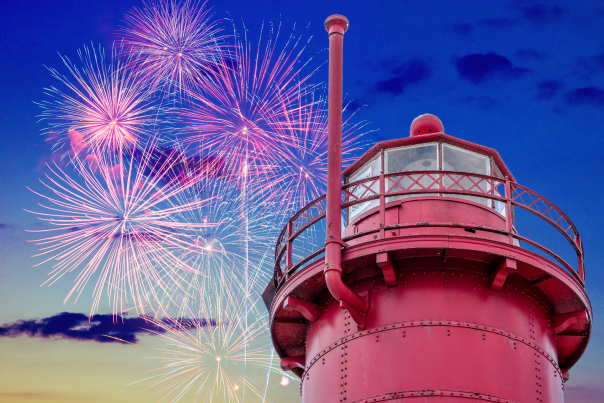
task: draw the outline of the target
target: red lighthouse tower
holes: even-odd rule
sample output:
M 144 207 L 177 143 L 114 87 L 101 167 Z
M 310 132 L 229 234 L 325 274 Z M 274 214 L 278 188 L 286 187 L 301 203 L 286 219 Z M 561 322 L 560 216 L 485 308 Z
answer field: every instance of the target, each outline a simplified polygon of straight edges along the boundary
M 316 199 L 290 219 L 277 242 L 274 281 L 269 284 L 263 296 L 269 310 L 273 342 L 283 365 L 301 378 L 301 397 L 304 403 L 435 402 L 461 402 L 466 399 L 505 403 L 563 402 L 564 383 L 589 341 L 592 311 L 584 286 L 583 248 L 578 232 L 568 217 L 551 202 L 517 182 L 495 150 L 445 134 L 441 121 L 433 115 L 423 115 L 412 121 L 410 137 L 377 143 L 343 173 L 344 185 L 341 180 L 342 43 L 349 21 L 337 14 L 326 20 L 330 43 L 329 100 L 329 151 L 327 195 Z M 514 209 L 525 209 L 559 230 L 577 253 L 576 269 L 553 252 L 516 231 Z M 326 243 L 314 242 L 322 232 Z

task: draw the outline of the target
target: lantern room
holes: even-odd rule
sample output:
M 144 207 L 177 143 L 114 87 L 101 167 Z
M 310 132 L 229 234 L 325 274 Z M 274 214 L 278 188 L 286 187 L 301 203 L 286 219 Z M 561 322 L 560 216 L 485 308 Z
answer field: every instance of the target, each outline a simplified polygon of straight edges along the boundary
M 344 171 L 344 181 L 350 199 L 366 198 L 372 194 L 386 194 L 383 201 L 386 212 L 385 224 L 389 226 L 405 223 L 436 222 L 445 215 L 448 221 L 462 213 L 459 218 L 460 222 L 505 230 L 508 225 L 514 231 L 513 214 L 509 215 L 512 222 L 506 224 L 506 202 L 489 196 L 502 196 L 505 192 L 503 181 L 513 177 L 496 150 L 465 141 L 445 134 L 443 125 L 439 118 L 430 114 L 424 114 L 413 120 L 410 131 L 410 137 L 378 143 Z M 377 197 L 372 200 L 350 205 L 347 209 L 343 236 L 352 236 L 373 225 L 372 213 L 377 215 L 381 200 Z M 367 181 L 368 178 L 384 176 L 384 189 L 380 193 L 380 181 Z M 388 211 L 399 208 L 402 202 L 406 202 L 404 211 Z M 400 231 L 391 231 L 390 235 L 398 235 Z M 443 203 L 445 197 L 452 203 Z

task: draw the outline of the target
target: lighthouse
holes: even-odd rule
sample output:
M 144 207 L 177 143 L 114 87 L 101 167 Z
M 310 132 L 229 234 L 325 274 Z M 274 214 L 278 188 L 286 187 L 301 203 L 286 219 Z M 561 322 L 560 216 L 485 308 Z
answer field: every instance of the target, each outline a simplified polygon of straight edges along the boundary
M 276 245 L 274 277 L 262 295 L 270 315 L 272 341 L 283 367 L 301 378 L 301 394 L 303 403 L 438 402 L 486 401 L 504 403 L 536 402 L 563 403 L 564 384 L 569 378 L 569 371 L 585 350 L 591 330 L 592 310 L 586 291 L 583 246 L 578 232 L 570 219 L 556 205 L 534 191 L 518 183 L 496 150 L 446 134 L 443 122 L 435 115 L 423 114 L 411 122 L 409 136 L 377 143 L 342 173 L 341 154 L 343 40 L 349 21 L 339 14 L 327 18 L 325 25 L 329 35 L 329 146 L 327 192 L 295 214 L 284 227 Z M 576 259 L 568 263 L 556 253 L 517 231 L 514 212 L 523 208 L 559 231 L 576 253 Z

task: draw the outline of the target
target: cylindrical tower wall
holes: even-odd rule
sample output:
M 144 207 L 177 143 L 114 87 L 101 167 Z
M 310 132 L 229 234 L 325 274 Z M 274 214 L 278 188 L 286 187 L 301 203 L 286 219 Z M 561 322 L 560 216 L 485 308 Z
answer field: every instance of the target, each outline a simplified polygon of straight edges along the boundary
M 307 367 L 302 386 L 303 402 L 352 402 L 395 401 L 421 396 L 431 396 L 437 401 L 453 401 L 468 399 L 507 402 L 563 402 L 562 375 L 557 365 L 555 336 L 551 328 L 548 308 L 540 298 L 518 284 L 508 281 L 501 291 L 490 290 L 488 276 L 470 269 L 473 263 L 456 262 L 455 267 L 435 267 L 429 259 L 404 262 L 405 268 L 399 272 L 399 287 L 386 287 L 380 277 L 364 280 L 350 287 L 364 297 L 369 293 L 371 307 L 366 317 L 365 330 L 359 331 L 347 311 L 341 309 L 334 300 L 322 305 L 320 319 L 309 327 L 306 340 Z

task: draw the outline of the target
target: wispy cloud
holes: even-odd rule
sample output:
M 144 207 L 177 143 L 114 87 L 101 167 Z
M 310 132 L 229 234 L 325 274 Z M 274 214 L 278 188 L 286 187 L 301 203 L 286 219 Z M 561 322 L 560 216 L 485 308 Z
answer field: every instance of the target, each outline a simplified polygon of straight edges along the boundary
M 455 59 L 454 61 L 457 71 L 462 78 L 477 84 L 497 76 L 501 77 L 508 80 L 517 78 L 531 71 L 522 67 L 514 66 L 510 60 L 503 56 L 495 53 L 487 53 L 485 54 L 471 54 Z
M 545 3 L 521 1 L 516 3 L 516 7 L 520 12 L 523 18 L 533 23 L 542 24 L 549 23 L 557 20 L 568 11 L 559 6 L 552 5 Z
M 138 335 L 148 333 L 147 330 L 152 330 L 158 334 L 164 331 L 141 317 L 129 318 L 109 314 L 103 315 L 96 315 L 91 318 L 81 313 L 62 312 L 56 315 L 38 320 L 22 320 L 0 326 L 0 337 L 17 337 L 23 335 L 34 337 L 57 339 L 69 339 L 107 343 L 124 343 L 133 344 L 139 342 Z M 178 323 L 180 327 L 191 328 L 217 325 L 216 321 L 209 319 L 179 319 L 167 319 L 171 324 Z
M 377 82 L 375 86 L 375 90 L 381 93 L 388 93 L 394 95 L 400 95 L 411 84 L 417 83 L 426 79 L 430 76 L 430 70 L 426 62 L 416 59 L 414 59 L 401 64 L 391 69 L 388 78 Z
M 534 97 L 539 100 L 545 100 L 553 98 L 557 94 L 559 90 L 563 88 L 563 83 L 553 80 L 544 80 L 537 84 L 537 95 Z
M 584 105 L 591 106 L 600 107 L 604 106 L 604 90 L 598 87 L 594 86 L 585 87 L 576 89 L 565 93 L 565 100 L 567 104 L 571 105 L 584 106 Z

